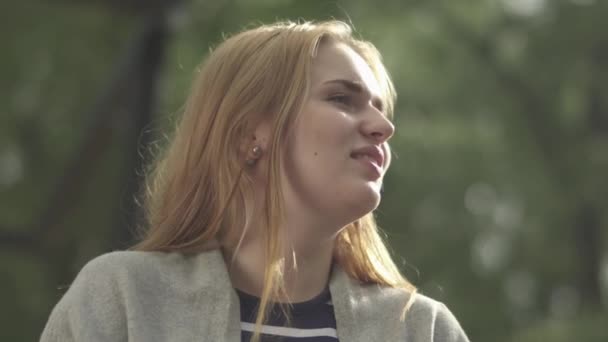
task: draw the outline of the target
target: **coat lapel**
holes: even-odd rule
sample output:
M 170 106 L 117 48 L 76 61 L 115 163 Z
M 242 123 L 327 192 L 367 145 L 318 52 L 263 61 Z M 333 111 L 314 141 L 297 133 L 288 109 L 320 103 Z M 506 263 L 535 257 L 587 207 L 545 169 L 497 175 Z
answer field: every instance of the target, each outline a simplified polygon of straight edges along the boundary
M 334 265 L 329 285 L 336 319 L 338 339 L 342 342 L 372 342 L 405 341 L 405 325 L 399 318 L 410 296 L 404 290 L 391 288 L 374 284 L 363 284 L 350 278 L 338 265 Z M 200 324 L 205 326 L 205 336 L 200 340 L 210 341 L 240 342 L 240 312 L 238 296 L 232 287 L 223 257 L 219 250 L 202 253 L 197 270 L 204 270 L 203 280 L 203 294 L 207 296 L 206 305 L 201 308 L 200 317 L 216 318 Z
M 335 264 L 330 283 L 330 288 L 336 321 L 338 338 L 342 342 L 405 341 L 405 324 L 399 319 L 405 306 L 409 296 L 404 290 L 386 287 L 375 284 L 362 284 L 352 279 L 339 267 Z
M 238 296 L 232 287 L 229 275 L 222 255 L 219 249 L 214 250 L 202 253 L 198 256 L 196 261 L 198 264 L 196 269 L 203 273 L 198 278 L 202 280 L 200 294 L 206 298 L 201 299 L 206 305 L 199 306 L 201 321 L 199 325 L 201 334 L 200 341 L 210 341 L 241 342 L 240 317 L 240 309 Z

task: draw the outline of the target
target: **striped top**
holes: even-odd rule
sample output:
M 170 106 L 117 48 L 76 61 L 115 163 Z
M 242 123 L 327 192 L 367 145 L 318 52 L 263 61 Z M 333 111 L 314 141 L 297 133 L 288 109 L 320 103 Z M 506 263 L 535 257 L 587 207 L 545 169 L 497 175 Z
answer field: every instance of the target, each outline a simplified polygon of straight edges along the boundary
M 273 308 L 261 330 L 261 342 L 337 342 L 336 324 L 330 291 L 327 287 L 320 295 L 306 302 L 295 303 L 288 306 L 291 325 L 278 305 Z M 256 313 L 261 299 L 236 289 L 240 301 L 241 323 L 241 342 L 249 342 L 254 333 Z

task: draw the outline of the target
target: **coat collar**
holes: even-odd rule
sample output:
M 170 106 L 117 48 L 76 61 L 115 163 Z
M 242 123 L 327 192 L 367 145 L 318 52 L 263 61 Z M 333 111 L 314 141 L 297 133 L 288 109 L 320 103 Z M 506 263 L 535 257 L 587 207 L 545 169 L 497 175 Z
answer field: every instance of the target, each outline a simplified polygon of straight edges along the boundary
M 404 324 L 399 318 L 409 298 L 409 294 L 405 291 L 376 284 L 363 284 L 353 279 L 336 264 L 330 282 L 330 288 L 336 321 L 339 340 L 352 342 L 389 341 L 399 340 L 398 336 L 402 336 Z
M 337 263 L 333 268 L 329 284 L 336 321 L 339 340 L 351 342 L 391 341 L 403 334 L 404 323 L 398 320 L 410 296 L 405 291 L 375 284 L 363 284 L 351 278 Z M 228 332 L 231 337 L 228 341 L 240 341 L 240 320 L 239 299 L 231 284 L 230 279 L 222 253 L 218 250 L 202 253 L 204 257 L 200 261 L 200 270 L 208 274 L 201 278 L 203 286 L 215 293 L 217 307 L 210 306 L 209 310 L 217 312 L 223 311 L 228 313 L 229 318 L 226 326 L 219 326 L 214 328 L 219 334 L 221 331 Z

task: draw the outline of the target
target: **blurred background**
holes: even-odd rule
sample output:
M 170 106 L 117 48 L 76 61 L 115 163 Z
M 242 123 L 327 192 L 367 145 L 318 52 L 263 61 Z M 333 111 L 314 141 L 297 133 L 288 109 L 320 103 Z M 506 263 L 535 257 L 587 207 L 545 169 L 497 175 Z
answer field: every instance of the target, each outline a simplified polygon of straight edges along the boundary
M 397 132 L 392 141 L 395 159 L 387 177 L 383 203 L 376 213 L 405 275 L 425 293 L 449 305 L 473 341 L 608 341 L 608 236 L 608 0 L 461 0 L 457 1 L 197 0 L 9 0 L 0 2 L 0 114 L 0 316 L 2 341 L 37 341 L 50 312 L 80 268 L 95 255 L 127 247 L 134 241 L 130 232 L 137 219 L 134 195 L 149 148 L 159 141 L 183 103 L 196 66 L 221 37 L 246 27 L 279 19 L 340 19 L 353 23 L 358 33 L 378 46 L 398 88 Z

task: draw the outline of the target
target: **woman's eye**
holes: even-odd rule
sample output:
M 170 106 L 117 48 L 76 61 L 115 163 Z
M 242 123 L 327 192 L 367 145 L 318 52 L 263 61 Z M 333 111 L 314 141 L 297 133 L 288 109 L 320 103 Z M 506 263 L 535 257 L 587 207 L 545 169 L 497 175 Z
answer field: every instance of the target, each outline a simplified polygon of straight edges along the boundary
M 351 103 L 351 98 L 349 95 L 345 94 L 338 94 L 330 96 L 328 100 L 332 102 L 338 103 L 344 105 L 350 105 Z

